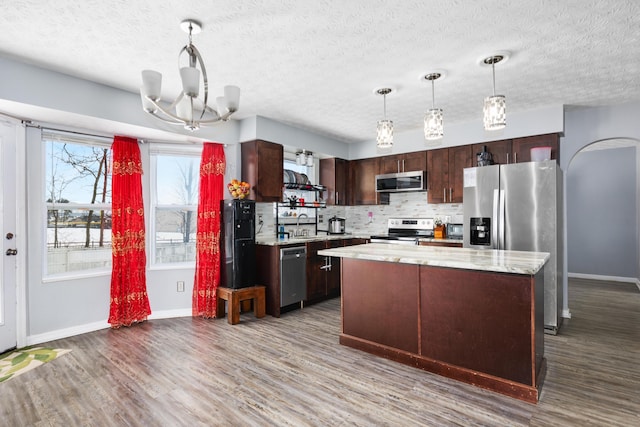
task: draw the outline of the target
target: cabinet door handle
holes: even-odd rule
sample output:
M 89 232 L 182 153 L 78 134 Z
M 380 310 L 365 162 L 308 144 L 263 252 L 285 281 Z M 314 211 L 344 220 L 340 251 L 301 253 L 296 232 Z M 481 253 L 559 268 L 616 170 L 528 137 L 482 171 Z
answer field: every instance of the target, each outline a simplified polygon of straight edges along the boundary
M 443 188 L 443 202 L 446 202 L 446 188 Z
M 400 173 L 400 162 L 401 161 L 397 160 L 397 172 Z
M 517 152 L 514 152 L 514 163 L 517 163 Z
M 452 189 L 450 186 L 449 193 L 449 202 L 452 203 Z
M 405 161 L 403 158 L 402 163 L 402 172 L 405 172 Z
M 506 163 L 509 164 L 509 153 L 506 153 Z

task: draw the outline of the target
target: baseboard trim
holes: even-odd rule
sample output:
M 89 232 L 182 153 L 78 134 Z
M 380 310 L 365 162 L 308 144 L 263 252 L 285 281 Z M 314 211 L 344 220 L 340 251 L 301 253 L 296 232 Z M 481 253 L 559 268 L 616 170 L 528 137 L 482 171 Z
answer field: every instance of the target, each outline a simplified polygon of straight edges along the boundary
M 75 326 L 70 328 L 61 329 L 48 332 L 41 334 L 27 336 L 27 345 L 33 345 L 70 337 L 103 329 L 109 328 L 110 326 L 106 320 L 82 325 Z
M 640 286 L 640 279 L 631 277 L 612 276 L 598 275 L 578 273 L 570 273 L 570 272 L 566 275 L 570 278 L 605 281 L 625 283 L 632 283 Z
M 72 327 L 48 332 L 41 334 L 27 336 L 26 343 L 27 346 L 34 345 L 82 334 L 110 328 L 110 324 L 106 320 Z M 148 317 L 148 320 L 152 320 L 182 317 L 192 317 L 192 310 L 190 309 L 179 309 L 154 312 Z

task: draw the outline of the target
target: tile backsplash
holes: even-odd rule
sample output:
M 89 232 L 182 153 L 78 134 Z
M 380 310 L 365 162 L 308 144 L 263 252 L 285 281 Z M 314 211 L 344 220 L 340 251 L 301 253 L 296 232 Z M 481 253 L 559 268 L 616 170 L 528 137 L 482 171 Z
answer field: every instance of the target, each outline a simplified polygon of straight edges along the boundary
M 385 233 L 387 229 L 387 219 L 392 218 L 441 218 L 444 222 L 463 223 L 463 204 L 428 204 L 426 192 L 401 192 L 399 193 L 391 193 L 389 205 L 345 206 L 330 206 L 315 211 L 318 216 L 318 230 L 326 230 L 329 218 L 335 215 L 346 219 L 346 233 L 370 235 Z M 258 224 L 257 235 L 275 236 L 275 203 L 256 203 L 256 220 L 261 214 L 263 221 L 262 227 Z M 315 230 L 314 226 L 306 226 L 300 225 L 300 229 L 308 229 L 310 234 L 314 234 Z M 285 225 L 286 230 L 292 232 L 296 227 L 295 223 L 291 225 Z M 307 210 L 312 208 L 301 208 Z

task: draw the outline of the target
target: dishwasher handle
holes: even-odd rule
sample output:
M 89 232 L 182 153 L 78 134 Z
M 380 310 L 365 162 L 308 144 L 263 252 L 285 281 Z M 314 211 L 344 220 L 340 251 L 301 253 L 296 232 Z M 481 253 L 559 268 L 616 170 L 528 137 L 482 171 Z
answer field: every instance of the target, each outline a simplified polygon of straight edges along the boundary
M 280 251 L 280 260 L 287 260 L 299 258 L 306 257 L 306 246 L 300 246 L 302 247 L 282 248 Z

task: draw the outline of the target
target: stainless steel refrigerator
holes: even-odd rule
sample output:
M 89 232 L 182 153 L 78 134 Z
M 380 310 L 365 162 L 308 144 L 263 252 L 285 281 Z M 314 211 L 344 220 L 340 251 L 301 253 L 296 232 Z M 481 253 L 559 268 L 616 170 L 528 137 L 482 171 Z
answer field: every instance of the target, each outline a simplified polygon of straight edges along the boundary
M 538 162 L 530 162 L 469 168 L 464 170 L 463 210 L 464 214 L 463 244 L 466 248 L 546 252 L 550 253 L 550 258 L 544 269 L 545 333 L 556 334 L 562 322 L 563 291 L 562 286 L 563 246 L 563 222 L 562 173 L 555 160 Z

